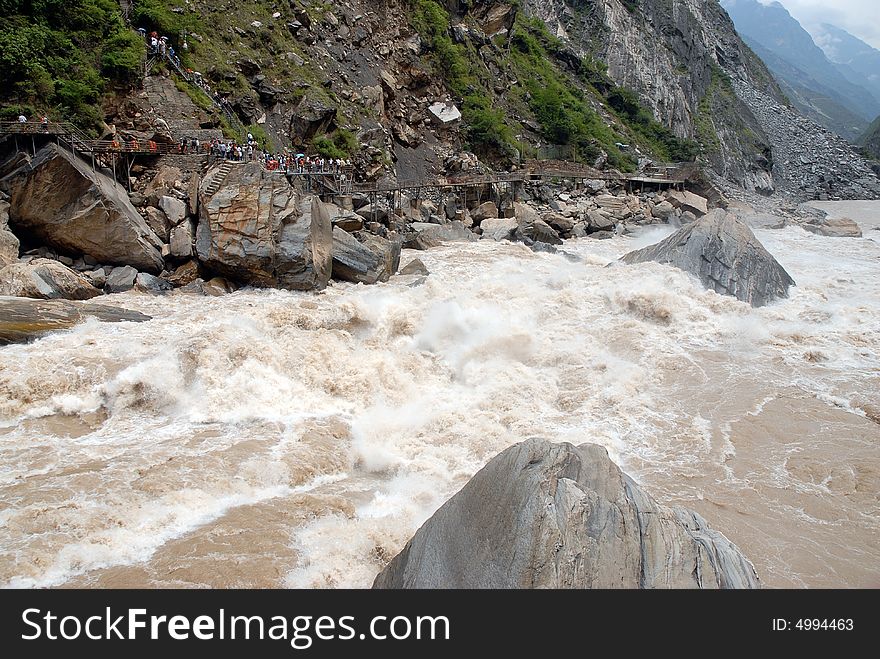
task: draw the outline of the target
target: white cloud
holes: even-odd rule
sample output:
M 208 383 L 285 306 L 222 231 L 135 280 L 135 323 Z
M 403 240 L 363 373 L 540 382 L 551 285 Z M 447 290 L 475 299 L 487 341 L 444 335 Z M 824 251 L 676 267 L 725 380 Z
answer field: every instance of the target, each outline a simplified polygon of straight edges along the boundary
M 875 0 L 809 0 L 779 0 L 789 11 L 808 31 L 815 32 L 814 26 L 824 22 L 833 24 L 848 31 L 876 48 L 880 49 L 880 2 Z M 761 0 L 766 5 L 771 0 Z

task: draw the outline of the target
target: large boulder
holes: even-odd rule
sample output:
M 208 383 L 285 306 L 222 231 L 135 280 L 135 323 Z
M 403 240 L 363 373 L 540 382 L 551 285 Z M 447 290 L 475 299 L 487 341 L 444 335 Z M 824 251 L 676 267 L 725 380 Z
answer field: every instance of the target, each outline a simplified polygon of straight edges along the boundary
M 680 230 L 660 243 L 625 255 L 621 260 L 631 264 L 652 261 L 673 265 L 698 277 L 705 286 L 721 294 L 730 295 L 755 307 L 763 306 L 776 299 L 787 297 L 789 287 L 795 284 L 794 280 L 757 239 L 748 227 L 733 214 L 719 209 Z
M 471 216 L 474 222 L 478 224 L 484 220 L 498 218 L 499 212 L 498 206 L 492 201 L 487 201 L 480 205 L 471 212 Z
M 697 514 L 682 508 L 664 508 L 611 461 L 604 447 L 590 444 L 576 446 L 533 439 L 509 448 L 493 459 L 418 530 L 404 548 L 376 578 L 373 588 L 646 588 L 758 588 L 760 583 L 752 565 L 732 543 Z
M 0 185 L 10 196 L 10 224 L 16 231 L 23 232 L 62 252 L 87 255 L 102 263 L 134 266 L 140 270 L 159 273 L 162 269 L 161 241 L 131 203 L 125 190 L 111 178 L 95 171 L 83 161 L 54 144 L 49 144 L 38 152 L 35 157 L 0 181 Z
M 101 291 L 94 287 L 90 281 L 79 273 L 56 261 L 45 259 L 34 259 L 28 262 L 14 262 L 0 269 L 0 295 L 41 299 L 53 299 L 86 300 L 101 295 Z
M 399 241 L 390 241 L 366 232 L 359 232 L 353 235 L 336 226 L 333 230 L 333 266 L 332 275 L 334 279 L 356 283 L 373 284 L 379 281 L 386 281 L 398 271 L 401 246 Z
M 20 245 L 18 238 L 9 230 L 8 223 L 8 217 L 9 203 L 0 198 L 0 268 L 15 262 L 18 260 Z
M 318 134 L 324 132 L 333 122 L 336 116 L 336 108 L 326 104 L 320 99 L 307 97 L 303 97 L 291 114 L 289 120 L 289 133 L 292 140 L 297 144 L 305 144 Z M 379 92 L 381 98 L 381 86 Z
M 300 200 L 296 192 L 283 177 L 265 176 L 259 163 L 236 165 L 226 177 L 223 185 L 214 193 L 209 186 L 217 172 L 210 172 L 205 176 L 199 195 L 199 222 L 196 234 L 196 252 L 200 261 L 211 270 L 238 282 L 251 285 L 301 290 L 323 289 L 329 280 L 332 264 L 332 226 L 330 216 L 318 198 L 310 197 Z
M 61 300 L 42 301 L 16 297 L 0 297 L 0 345 L 28 341 L 50 332 L 71 327 L 90 317 L 103 322 L 144 322 L 150 320 L 150 316 L 120 308 L 90 303 L 78 303 Z

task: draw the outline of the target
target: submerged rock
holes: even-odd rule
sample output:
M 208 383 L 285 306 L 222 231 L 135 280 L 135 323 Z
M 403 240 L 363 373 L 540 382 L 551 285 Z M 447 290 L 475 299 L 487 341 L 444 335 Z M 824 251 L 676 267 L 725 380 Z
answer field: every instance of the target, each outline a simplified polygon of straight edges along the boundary
M 861 229 L 857 223 L 851 219 L 847 218 L 824 218 L 801 225 L 805 230 L 815 234 L 827 237 L 846 237 L 859 238 L 864 237 Z
M 511 447 L 494 458 L 418 530 L 404 548 L 376 578 L 373 588 L 760 588 L 753 566 L 727 538 L 708 527 L 704 519 L 687 509 L 662 507 L 611 461 L 604 447 L 588 444 L 578 446 L 533 439 Z
M 9 221 L 14 230 L 27 233 L 61 252 L 89 255 L 101 263 L 133 266 L 140 270 L 156 273 L 162 271 L 161 241 L 131 203 L 125 190 L 111 178 L 94 171 L 85 163 L 53 143 L 40 150 L 33 159 L 0 181 L 0 185 L 10 196 Z
M 776 299 L 787 297 L 789 287 L 796 284 L 790 275 L 760 243 L 748 227 L 733 214 L 719 209 L 682 229 L 660 243 L 625 255 L 621 261 L 631 264 L 653 261 L 673 265 L 698 277 L 705 286 L 721 294 L 733 296 L 756 307 L 763 306 Z
M 399 271 L 399 275 L 416 275 L 425 276 L 429 274 L 429 270 L 420 259 L 416 258 L 411 261 Z
M 90 317 L 103 322 L 145 322 L 152 318 L 143 314 L 116 307 L 90 303 L 77 303 L 61 300 L 42 301 L 16 297 L 0 297 L 0 345 L 28 341 L 50 332 L 71 327 Z

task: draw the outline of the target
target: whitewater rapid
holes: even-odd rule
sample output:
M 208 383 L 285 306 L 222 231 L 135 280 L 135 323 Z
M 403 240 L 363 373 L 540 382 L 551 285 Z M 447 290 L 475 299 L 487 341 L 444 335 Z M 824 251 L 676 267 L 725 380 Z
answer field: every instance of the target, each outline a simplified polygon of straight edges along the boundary
M 770 586 L 879 586 L 880 552 L 880 230 L 880 204 L 830 205 L 860 221 L 865 239 L 826 239 L 793 227 L 755 233 L 799 283 L 788 299 L 758 310 L 705 289 L 687 274 L 659 264 L 615 265 L 620 255 L 665 237 L 668 227 L 606 241 L 570 241 L 565 246 L 580 262 L 506 243 L 454 244 L 426 252 L 404 252 L 403 263 L 418 256 L 432 272 L 422 284 L 415 275 L 372 287 L 338 284 L 319 294 L 245 290 L 222 298 L 122 294 L 107 301 L 154 316 L 144 324 L 88 322 L 27 345 L 0 347 L 0 581 L 8 586 L 365 587 L 427 517 L 500 450 L 527 437 L 604 445 L 616 461 L 660 500 L 694 508 L 741 547 Z

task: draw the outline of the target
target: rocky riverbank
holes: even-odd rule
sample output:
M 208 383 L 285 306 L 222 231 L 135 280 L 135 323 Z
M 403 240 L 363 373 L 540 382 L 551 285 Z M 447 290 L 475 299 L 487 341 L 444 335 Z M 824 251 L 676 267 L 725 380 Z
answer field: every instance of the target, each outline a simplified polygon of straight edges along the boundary
M 562 179 L 474 185 L 447 194 L 440 188 L 416 198 L 398 194 L 343 194 L 326 203 L 294 186 L 282 173 L 265 171 L 258 162 L 216 162 L 203 172 L 163 162 L 133 178 L 131 194 L 116 181 L 53 143 L 48 144 L 31 157 L 19 151 L 0 164 L 0 295 L 41 299 L 89 300 L 98 296 L 135 290 L 147 294 L 224 295 L 245 286 L 311 291 L 324 289 L 332 280 L 370 285 L 386 281 L 399 271 L 402 249 L 426 250 L 448 242 L 517 241 L 538 252 L 565 252 L 564 242 L 573 239 L 604 239 L 627 234 L 640 226 L 659 224 L 700 228 L 683 232 L 708 237 L 691 242 L 683 259 L 670 254 L 644 257 L 672 263 L 700 277 L 708 287 L 759 306 L 785 293 L 791 280 L 769 256 L 736 216 L 763 226 L 796 223 L 818 235 L 848 237 L 862 235 L 856 224 L 845 218 L 828 219 L 816 208 L 779 206 L 764 216 L 741 201 L 732 201 L 715 186 L 696 178 L 685 191 L 649 185 L 636 191 L 625 179 Z M 449 163 L 454 171 L 484 169 L 475 156 L 463 152 Z M 707 236 L 719 234 L 723 223 L 726 239 L 719 241 Z M 765 266 L 737 255 L 754 254 Z M 713 263 L 710 273 L 698 264 Z

